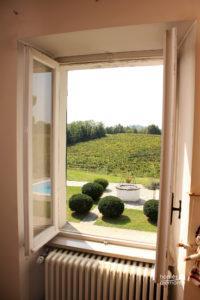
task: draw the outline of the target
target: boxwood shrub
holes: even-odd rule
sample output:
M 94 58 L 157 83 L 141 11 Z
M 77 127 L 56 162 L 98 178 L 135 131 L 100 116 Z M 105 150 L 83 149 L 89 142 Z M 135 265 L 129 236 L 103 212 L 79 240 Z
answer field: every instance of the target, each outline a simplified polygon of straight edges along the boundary
M 72 195 L 72 196 L 69 200 L 69 208 L 73 211 L 79 214 L 83 214 L 89 212 L 93 205 L 93 200 L 90 196 L 83 194 L 74 194 L 76 195 Z
M 151 222 L 156 223 L 157 223 L 158 217 L 158 213 L 159 201 L 154 199 L 152 199 L 147 201 L 146 201 L 143 207 L 143 211 L 144 213 L 148 218 Z
M 93 201 L 96 202 L 97 202 L 102 195 L 104 191 L 104 190 L 103 186 L 98 183 L 92 182 L 94 183 L 87 183 L 82 186 L 82 193 L 87 195 L 91 197 L 92 197 Z
M 123 212 L 124 210 L 124 204 L 121 199 L 117 198 L 119 197 L 111 196 L 107 196 L 99 200 L 98 208 L 100 212 L 105 217 L 112 218 L 116 218 L 120 216 Z
M 96 179 L 95 178 L 94 182 L 99 184 L 103 186 L 104 190 L 106 190 L 106 189 L 109 184 L 109 183 L 106 179 L 100 178 Z

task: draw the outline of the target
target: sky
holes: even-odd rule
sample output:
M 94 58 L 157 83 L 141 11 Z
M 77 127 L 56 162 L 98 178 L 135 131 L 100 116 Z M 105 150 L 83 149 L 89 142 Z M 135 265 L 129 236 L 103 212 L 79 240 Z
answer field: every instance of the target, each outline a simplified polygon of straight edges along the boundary
M 68 88 L 67 111 L 67 123 L 80 120 L 90 120 L 101 121 L 107 126 L 115 125 L 119 123 L 126 126 L 131 125 L 139 125 L 146 126 L 152 124 L 157 124 L 161 129 L 162 119 L 163 69 L 163 65 L 156 65 L 156 66 L 122 67 L 79 70 L 68 71 Z

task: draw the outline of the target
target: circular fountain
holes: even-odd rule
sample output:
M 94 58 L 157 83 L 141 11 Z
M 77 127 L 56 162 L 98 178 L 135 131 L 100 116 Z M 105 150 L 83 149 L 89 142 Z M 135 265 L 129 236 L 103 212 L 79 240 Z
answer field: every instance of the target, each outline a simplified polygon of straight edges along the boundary
M 139 200 L 140 198 L 140 189 L 137 185 L 129 183 L 121 183 L 116 186 L 117 192 L 117 197 L 124 201 L 131 201 L 135 202 Z

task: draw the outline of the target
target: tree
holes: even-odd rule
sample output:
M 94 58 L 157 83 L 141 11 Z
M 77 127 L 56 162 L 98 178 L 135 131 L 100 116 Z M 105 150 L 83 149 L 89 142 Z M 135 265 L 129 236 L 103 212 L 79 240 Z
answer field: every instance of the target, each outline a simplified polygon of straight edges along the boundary
M 114 130 L 113 126 L 109 126 L 111 127 L 106 127 L 106 133 L 111 134 L 115 133 L 113 132 Z
M 106 132 L 103 123 L 99 122 L 95 122 L 95 121 L 90 120 L 88 121 L 77 121 L 67 125 L 67 145 L 72 145 L 76 143 L 82 142 L 98 138 L 104 137 L 106 134 Z
M 133 128 L 133 133 L 138 133 L 138 132 L 137 128 Z
M 157 125 L 153 124 L 152 124 L 148 126 L 147 129 L 147 134 L 151 134 L 160 135 L 161 134 L 161 130 L 160 129 Z
M 115 126 L 114 129 L 114 133 L 124 133 L 125 131 L 124 127 L 120 124 L 119 124 Z

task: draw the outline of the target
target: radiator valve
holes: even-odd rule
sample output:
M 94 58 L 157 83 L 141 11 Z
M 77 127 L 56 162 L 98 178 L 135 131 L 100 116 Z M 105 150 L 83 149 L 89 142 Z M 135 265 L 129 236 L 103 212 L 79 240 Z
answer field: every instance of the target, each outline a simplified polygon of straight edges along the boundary
M 45 258 L 43 255 L 40 255 L 37 259 L 37 264 L 42 264 L 44 262 Z
M 52 248 L 48 247 L 44 249 L 41 255 L 39 255 L 36 261 L 37 264 L 41 264 L 44 263 L 45 260 L 51 250 L 51 249 Z

